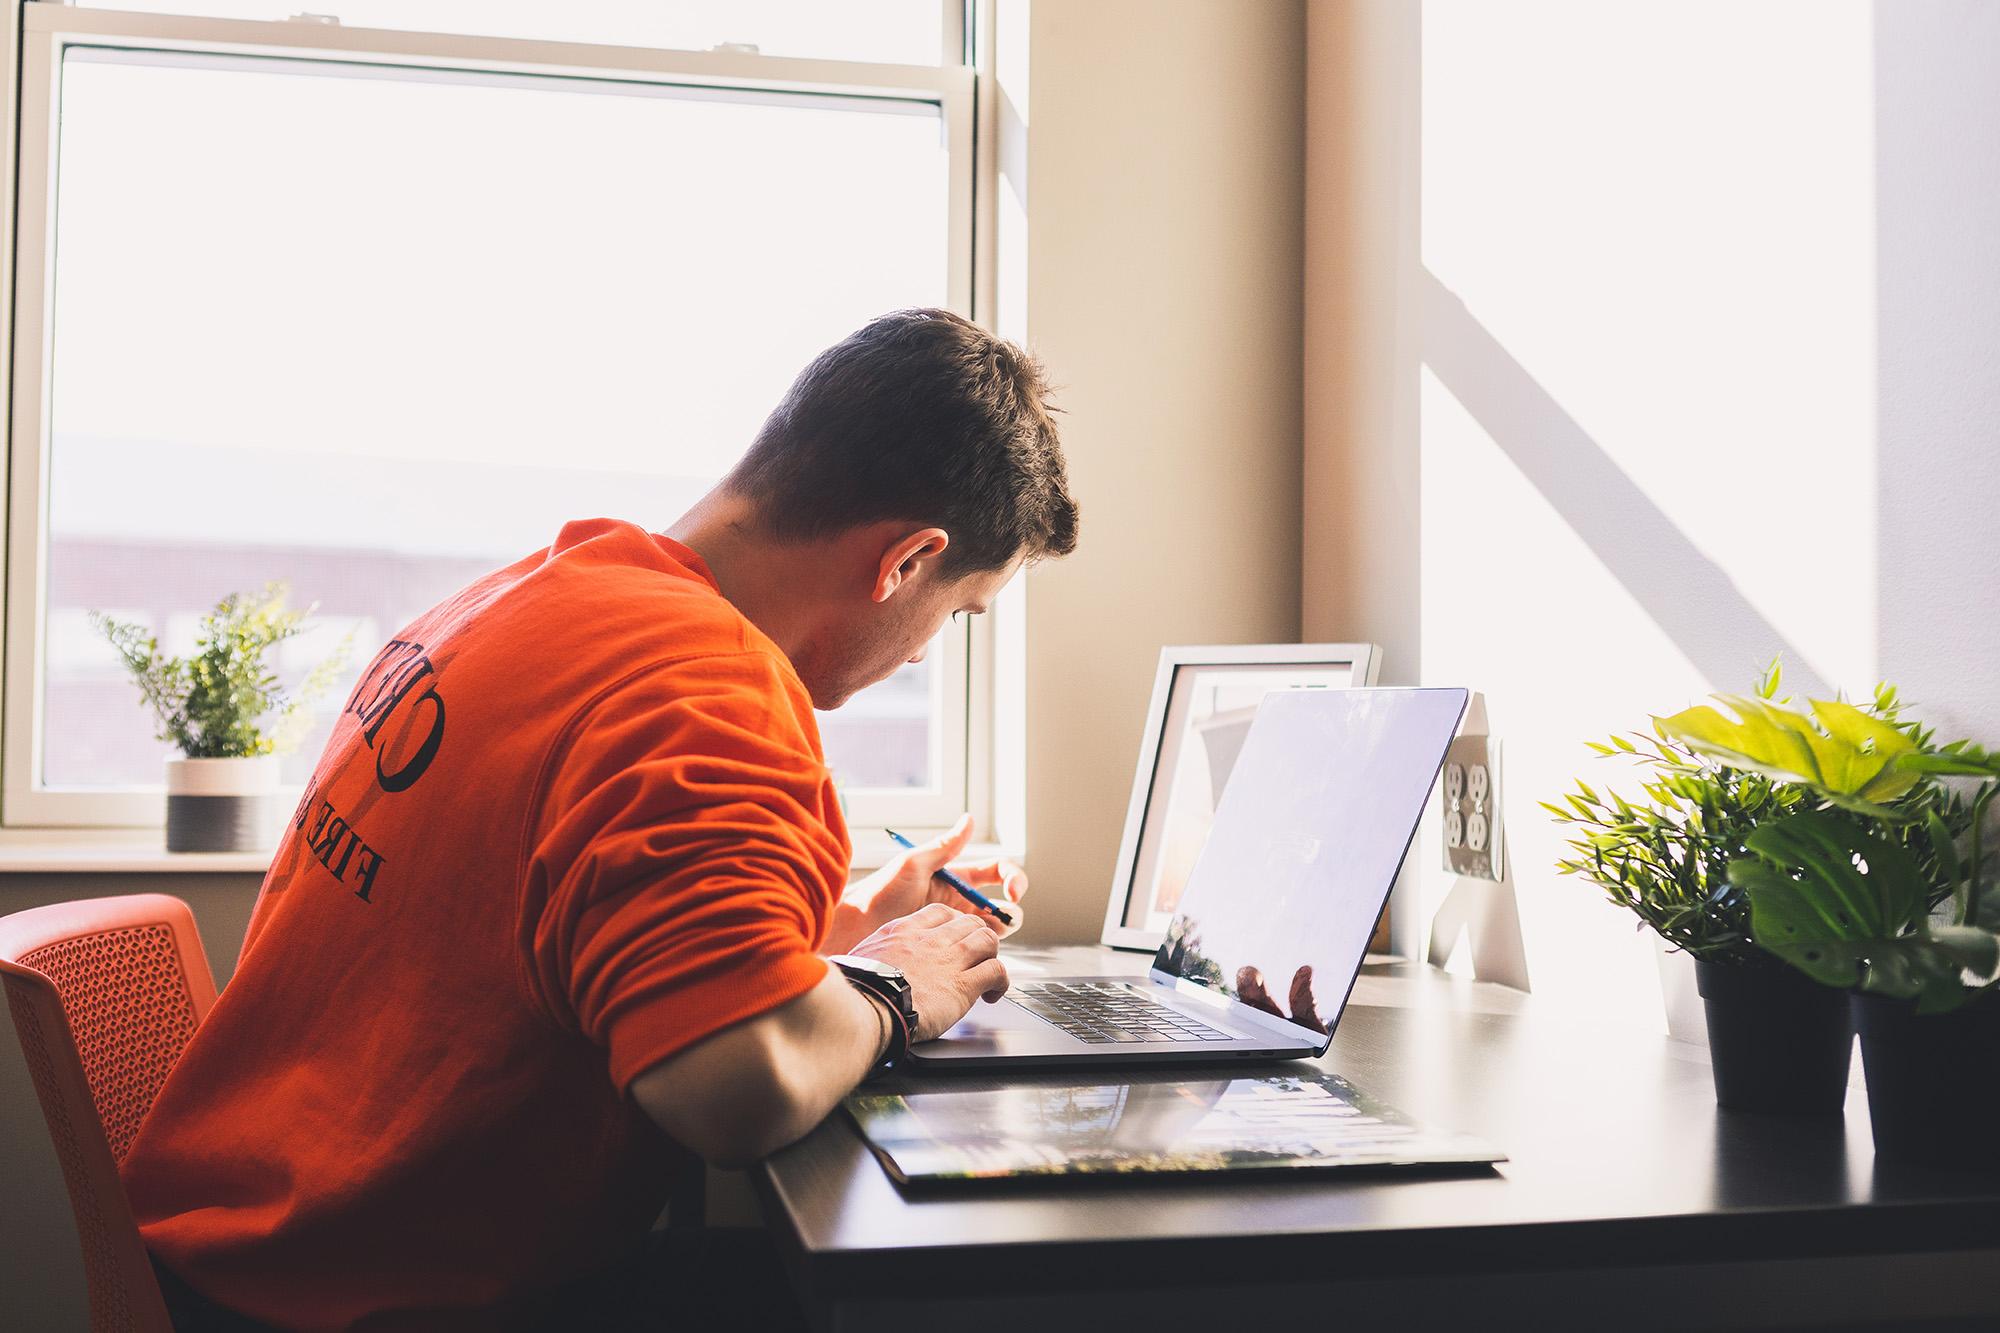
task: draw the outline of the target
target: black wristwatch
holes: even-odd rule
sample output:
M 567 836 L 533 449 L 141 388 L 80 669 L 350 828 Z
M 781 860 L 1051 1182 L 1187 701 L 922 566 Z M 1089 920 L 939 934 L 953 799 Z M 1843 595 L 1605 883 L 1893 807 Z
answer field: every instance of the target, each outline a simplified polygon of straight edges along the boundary
M 893 1018 L 889 1049 L 876 1068 L 878 1072 L 895 1067 L 907 1053 L 912 1035 L 919 1025 L 910 982 L 901 970 L 872 958 L 850 955 L 831 956 L 828 961 L 840 969 L 852 985 L 883 1000 Z

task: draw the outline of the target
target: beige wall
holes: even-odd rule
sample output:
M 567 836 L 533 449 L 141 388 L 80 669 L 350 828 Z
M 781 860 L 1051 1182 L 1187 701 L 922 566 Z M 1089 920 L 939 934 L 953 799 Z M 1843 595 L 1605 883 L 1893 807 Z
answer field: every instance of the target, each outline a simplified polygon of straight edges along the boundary
M 1418 189 L 1418 109 L 1421 6 L 1404 0 L 1314 0 L 1308 5 L 1302 338 L 1303 380 L 1301 631 L 1305 640 L 1374 642 L 1382 648 L 1381 684 L 1418 684 L 1421 664 L 1419 455 L 1416 447 L 1419 328 L 1410 301 L 1416 268 Z M 1410 955 L 1419 951 L 1424 924 L 1413 871 L 1406 868 L 1391 903 L 1391 947 Z
M 1382 684 L 1416 683 L 1422 643 L 1418 613 L 1417 324 L 1410 304 L 1416 258 L 1418 68 L 1421 7 L 1403 0 L 1314 0 L 1308 12 L 1305 170 L 1303 535 L 1302 630 L 1309 640 L 1376 642 L 1383 650 Z
M 1026 336 L 1062 388 L 1063 432 L 1083 529 L 1078 554 L 1033 573 L 1027 595 L 1027 840 L 1035 893 L 1026 933 L 1030 941 L 1090 941 L 1101 926 L 1157 650 L 1169 643 L 1292 640 L 1298 635 L 1303 4 L 1283 0 L 1033 0 L 1027 28 L 1031 72 L 1026 107 Z

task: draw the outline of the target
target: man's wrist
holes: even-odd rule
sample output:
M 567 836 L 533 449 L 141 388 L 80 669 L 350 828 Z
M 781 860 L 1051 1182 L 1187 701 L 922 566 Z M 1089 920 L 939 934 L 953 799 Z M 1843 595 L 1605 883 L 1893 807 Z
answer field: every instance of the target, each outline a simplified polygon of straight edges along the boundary
M 858 986 L 850 986 L 865 1001 L 875 1019 L 877 1035 L 867 1070 L 871 1074 L 883 1064 L 895 1044 L 900 1016 L 895 1013 L 885 997 Z
M 907 1052 L 915 1036 L 919 1021 L 908 979 L 899 969 L 873 958 L 849 955 L 837 955 L 829 960 L 844 973 L 850 984 L 876 1002 L 889 1018 L 890 1028 L 887 1044 L 881 1049 L 874 1066 L 879 1069 L 893 1067 Z

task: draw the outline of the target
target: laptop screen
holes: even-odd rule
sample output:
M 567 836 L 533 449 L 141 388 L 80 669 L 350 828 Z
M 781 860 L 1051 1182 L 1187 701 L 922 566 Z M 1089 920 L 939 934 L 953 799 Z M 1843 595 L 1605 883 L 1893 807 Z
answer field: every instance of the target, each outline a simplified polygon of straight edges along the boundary
M 1153 969 L 1222 994 L 1326 1039 L 1339 1015 L 1466 704 L 1467 691 L 1453 688 L 1278 692 L 1265 696 L 1255 717 Z

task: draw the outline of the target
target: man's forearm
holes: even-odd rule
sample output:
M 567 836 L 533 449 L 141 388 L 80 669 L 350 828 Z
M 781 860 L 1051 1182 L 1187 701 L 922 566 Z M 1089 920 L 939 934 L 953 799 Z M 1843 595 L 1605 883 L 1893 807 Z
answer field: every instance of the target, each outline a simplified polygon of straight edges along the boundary
M 713 1163 L 730 1164 L 753 1160 L 794 1140 L 816 1125 L 882 1058 L 885 1032 L 881 1010 L 832 968 L 809 992 L 771 1011 L 727 1029 L 647 1070 L 630 1086 L 633 1096 L 669 1134 Z M 859 951 L 904 972 L 919 1019 L 910 1040 L 937 1036 L 961 1018 L 978 998 L 998 999 L 1009 985 L 995 933 L 974 917 L 941 904 L 929 904 L 890 922 L 861 943 Z
M 812 990 L 775 1010 L 728 1029 L 648 1070 L 632 1083 L 632 1096 L 667 1132 L 700 1156 L 719 1165 L 738 1165 L 755 1160 L 799 1138 L 819 1123 L 883 1056 L 889 1035 L 885 1011 L 832 968 Z
M 775 1081 L 783 1090 L 779 1113 L 766 1124 L 766 1144 L 752 1154 L 753 1160 L 794 1141 L 814 1128 L 865 1078 L 885 1054 L 889 1036 L 884 1009 L 849 982 L 837 969 L 829 969 L 828 977 L 805 998 L 815 1002 L 796 1014 L 784 1014 L 779 1049 L 775 1058 Z

